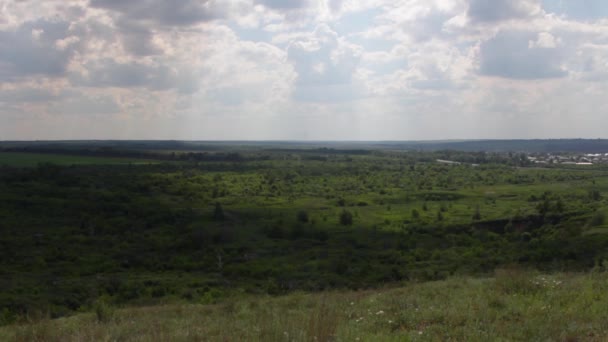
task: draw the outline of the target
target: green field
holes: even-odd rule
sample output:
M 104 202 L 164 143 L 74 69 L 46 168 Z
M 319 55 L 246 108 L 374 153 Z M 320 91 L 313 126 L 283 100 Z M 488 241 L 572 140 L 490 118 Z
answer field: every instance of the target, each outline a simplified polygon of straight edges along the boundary
M 57 318 L 92 309 L 99 299 L 115 307 L 177 303 L 217 304 L 243 296 L 284 295 L 300 291 L 310 292 L 371 290 L 397 284 L 441 280 L 456 277 L 489 277 L 499 268 L 514 265 L 546 272 L 583 272 L 608 266 L 608 235 L 606 231 L 608 208 L 608 172 L 600 166 L 594 169 L 524 168 L 514 167 L 512 156 L 465 154 L 462 158 L 488 160 L 479 166 L 436 164 L 441 155 L 428 152 L 338 151 L 322 150 L 252 150 L 215 153 L 170 153 L 158 157 L 161 162 L 129 167 L 130 162 L 112 163 L 115 158 L 93 158 L 99 165 L 69 164 L 74 156 L 52 156 L 66 163 L 42 163 L 29 167 L 0 167 L 0 325 L 46 317 Z
M 119 309 L 99 300 L 91 309 L 96 313 L 79 314 L 73 317 L 53 320 L 46 318 L 33 322 L 0 328 L 0 340 L 5 341 L 277 341 L 538 341 L 606 341 L 608 337 L 608 274 L 604 272 L 583 274 L 561 273 L 548 275 L 529 271 L 506 269 L 497 271 L 494 277 L 480 278 L 457 277 L 442 281 L 402 285 L 398 287 L 377 290 L 330 292 L 315 294 L 298 293 L 277 297 L 245 295 L 214 305 L 185 304 Z
M 33 167 L 43 163 L 49 163 L 68 166 L 73 165 L 108 165 L 131 164 L 146 164 L 155 163 L 156 161 L 150 160 L 127 158 L 102 157 L 56 154 L 22 153 L 18 152 L 0 152 L 0 166 L 25 167 Z

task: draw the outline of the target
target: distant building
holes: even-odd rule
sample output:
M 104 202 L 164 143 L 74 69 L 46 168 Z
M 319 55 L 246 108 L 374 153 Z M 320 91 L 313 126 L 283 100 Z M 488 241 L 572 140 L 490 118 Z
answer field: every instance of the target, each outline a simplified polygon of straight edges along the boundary
M 439 163 L 454 165 L 458 165 L 462 164 L 460 162 L 452 161 L 437 159 L 436 161 Z

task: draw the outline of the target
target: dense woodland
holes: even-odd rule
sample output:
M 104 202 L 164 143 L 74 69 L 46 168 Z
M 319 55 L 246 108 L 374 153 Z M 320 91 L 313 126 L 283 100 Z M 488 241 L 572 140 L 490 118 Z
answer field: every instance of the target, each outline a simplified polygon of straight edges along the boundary
M 240 293 L 281 294 L 298 290 L 310 291 L 371 288 L 399 282 L 442 279 L 452 275 L 484 275 L 508 264 L 548 271 L 571 271 L 601 269 L 608 265 L 608 226 L 605 221 L 608 168 L 532 168 L 521 154 L 442 151 L 431 152 L 325 148 L 223 148 L 218 151 L 148 150 L 80 147 L 68 149 L 30 147 L 26 154 L 23 146 L 6 147 L 0 159 L 0 324 L 44 314 L 55 317 L 90 308 L 100 297 L 116 305 L 141 305 L 177 301 L 209 303 Z M 12 163 L 11 159 L 33 152 L 55 153 L 52 160 L 29 168 Z M 67 163 L 62 156 L 99 157 L 99 165 Z M 481 165 L 442 165 L 434 160 L 443 158 Z M 130 158 L 125 163 L 103 162 L 103 157 Z

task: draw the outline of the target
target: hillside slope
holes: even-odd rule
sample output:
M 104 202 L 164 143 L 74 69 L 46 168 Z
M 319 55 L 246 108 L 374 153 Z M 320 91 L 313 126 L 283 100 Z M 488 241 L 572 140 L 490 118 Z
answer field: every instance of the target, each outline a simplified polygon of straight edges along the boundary
M 346 292 L 333 292 L 318 294 L 293 294 L 281 297 L 244 297 L 216 305 L 172 305 L 114 310 L 103 305 L 97 305 L 97 313 L 84 313 L 71 317 L 10 326 L 0 328 L 0 341 L 131 341 L 163 340 L 186 341 L 462 341 L 514 340 L 519 341 L 543 340 L 564 341 L 604 341 L 608 339 L 608 273 L 546 275 L 530 272 L 511 270 L 497 271 L 494 278 L 481 279 L 469 278 L 453 278 L 443 281 L 404 285 L 399 288 L 370 291 Z

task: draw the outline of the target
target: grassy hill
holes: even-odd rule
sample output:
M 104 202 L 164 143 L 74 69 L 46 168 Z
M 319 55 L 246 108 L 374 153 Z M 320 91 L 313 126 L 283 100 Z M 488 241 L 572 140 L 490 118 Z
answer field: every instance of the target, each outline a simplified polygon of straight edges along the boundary
M 469 278 L 457 277 L 441 281 L 421 283 L 405 283 L 402 287 L 368 291 L 332 292 L 314 294 L 296 293 L 279 297 L 245 295 L 214 305 L 172 304 L 162 306 L 115 309 L 100 301 L 92 309 L 97 313 L 84 313 L 54 320 L 47 319 L 0 328 L 0 340 L 5 341 L 212 341 L 485 341 L 494 340 L 517 341 L 607 341 L 608 335 L 608 274 L 603 272 L 543 274 L 527 271 L 505 269 L 497 271 L 493 278 Z

